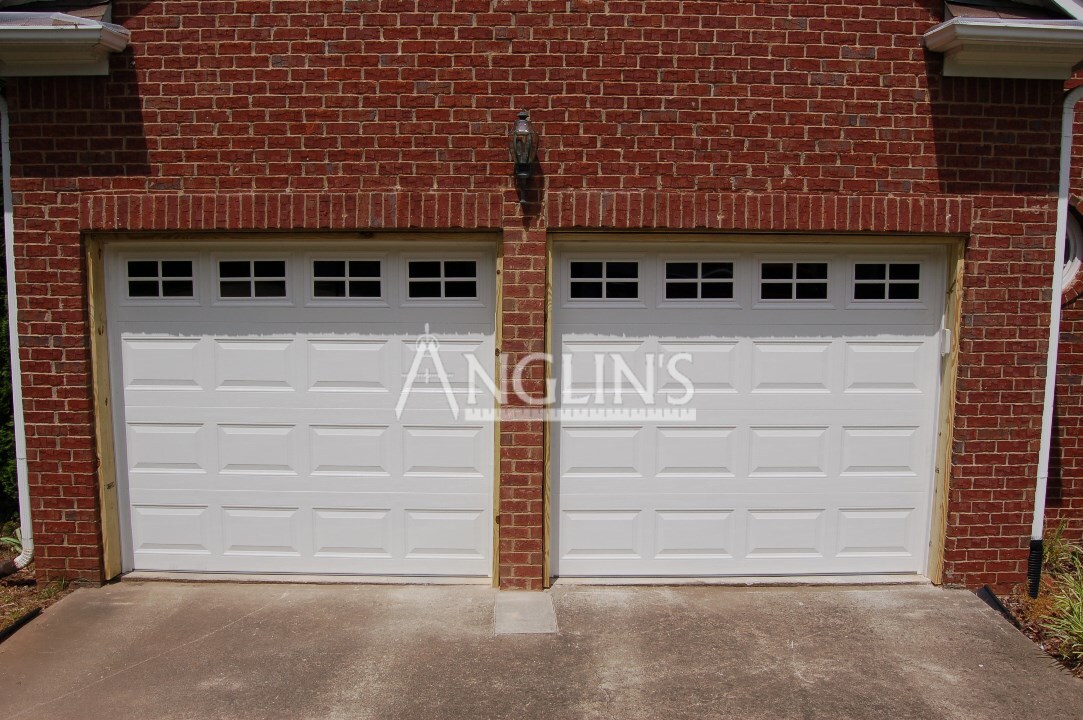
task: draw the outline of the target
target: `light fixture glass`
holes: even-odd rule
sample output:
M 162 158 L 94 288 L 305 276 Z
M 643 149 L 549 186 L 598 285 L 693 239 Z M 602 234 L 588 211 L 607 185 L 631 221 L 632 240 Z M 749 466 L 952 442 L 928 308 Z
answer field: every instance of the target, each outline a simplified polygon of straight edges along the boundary
M 538 148 L 538 135 L 531 125 L 528 112 L 524 110 L 520 112 L 510 134 L 510 153 L 514 166 L 514 174 L 520 194 L 520 202 L 525 204 L 525 196 L 528 184 L 533 174 Z

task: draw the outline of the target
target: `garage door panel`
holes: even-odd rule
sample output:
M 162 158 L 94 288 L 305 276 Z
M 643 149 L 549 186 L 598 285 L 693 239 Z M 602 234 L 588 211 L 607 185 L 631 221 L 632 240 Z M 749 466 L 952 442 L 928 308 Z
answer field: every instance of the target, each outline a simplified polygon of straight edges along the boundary
M 918 427 L 895 427 L 887 426 L 871 427 L 850 426 L 842 428 L 841 456 L 841 475 L 872 475 L 915 476 L 925 468 L 920 467 L 924 460 L 924 435 Z
M 568 338 L 563 344 L 564 365 L 568 371 L 564 379 L 565 387 L 571 390 L 578 398 L 600 393 L 609 395 L 615 392 L 619 381 L 625 391 L 631 393 L 629 378 L 630 372 L 621 375 L 618 370 L 642 369 L 648 361 L 649 344 L 641 339 L 589 338 L 584 339 Z M 600 357 L 608 360 L 599 368 L 595 366 L 595 359 Z M 634 377 L 641 378 L 642 373 L 635 373 Z
M 826 551 L 827 537 L 826 508 L 818 507 L 778 508 L 749 510 L 747 514 L 747 544 L 746 557 L 787 558 L 799 557 L 822 558 Z
M 923 378 L 922 369 L 927 366 L 930 350 L 924 343 L 908 342 L 887 342 L 864 340 L 854 340 L 846 343 L 844 363 L 844 390 L 849 393 L 919 393 L 929 390 L 927 378 Z
M 189 555 L 208 555 L 211 551 L 212 510 L 207 506 L 133 504 L 133 515 L 134 544 L 136 553 L 184 554 Z
M 378 338 L 368 339 L 327 338 L 323 339 L 309 339 L 306 343 L 307 387 L 314 392 L 329 393 L 391 393 L 397 385 L 391 368 L 398 366 L 394 361 L 400 343 L 395 339 Z
M 609 557 L 565 558 L 561 560 L 562 574 L 571 577 L 639 577 L 648 578 L 671 577 L 693 578 L 700 577 L 751 577 L 829 576 L 839 575 L 840 571 L 827 568 L 815 569 L 808 556 L 780 557 L 723 557 L 686 555 L 669 557 L 659 556 L 651 559 L 652 571 L 642 570 L 643 559 L 636 557 Z M 912 574 L 914 561 L 912 557 L 848 557 L 846 575 Z
M 686 406 L 699 409 L 724 408 L 728 411 L 753 410 L 772 411 L 777 408 L 790 408 L 799 401 L 801 409 L 837 411 L 841 408 L 899 413 L 926 409 L 929 380 L 920 388 L 915 377 L 920 370 L 936 364 L 938 356 L 934 349 L 923 348 L 920 358 L 908 358 L 906 367 L 893 367 L 890 361 L 897 359 L 894 354 L 883 364 L 870 353 L 861 359 L 873 367 L 854 369 L 843 360 L 848 349 L 840 342 L 785 343 L 774 341 L 728 343 L 716 353 L 688 342 L 661 342 L 636 356 L 625 364 L 639 377 L 641 386 L 651 387 L 645 359 L 649 356 L 654 365 L 655 405 L 664 404 L 666 394 L 678 398 L 686 395 L 689 384 L 696 389 Z M 614 393 L 612 353 L 628 358 L 621 351 L 623 341 L 605 342 L 595 339 L 588 344 L 598 356 L 582 350 L 570 355 L 573 381 L 563 378 L 566 407 L 594 405 L 599 394 L 609 403 Z M 651 405 L 638 398 L 633 384 L 625 379 L 623 404 L 634 408 Z M 593 357 L 604 359 L 604 379 L 600 388 L 596 382 Z M 885 407 L 885 396 L 890 397 L 890 404 Z M 912 360 L 919 367 L 909 367 Z
M 394 517 L 391 508 L 369 507 L 318 508 L 313 508 L 314 556 L 329 558 L 371 558 L 390 559 L 394 557 Z
M 486 429 L 482 426 L 470 426 L 460 425 L 453 427 L 405 425 L 403 429 L 402 458 L 403 470 L 405 477 L 483 477 L 484 467 L 491 459 L 485 455 L 486 441 Z
M 388 452 L 390 444 L 397 440 L 390 437 L 393 433 L 388 425 L 344 425 L 312 425 L 308 426 L 309 438 L 309 468 L 312 475 L 362 478 L 367 477 L 386 478 L 392 475 Z
M 825 477 L 829 469 L 829 442 L 830 428 L 810 426 L 793 427 L 779 426 L 751 426 L 748 433 L 748 447 L 749 453 L 748 476 L 753 477 L 783 477 L 788 476 Z
M 123 373 L 123 387 L 138 390 L 200 390 L 208 386 L 209 378 L 203 358 L 207 349 L 198 337 L 125 337 L 121 346 Z
M 302 574 L 412 576 L 483 576 L 489 572 L 488 560 L 449 557 L 400 559 L 369 556 L 345 557 L 330 556 L 308 557 L 244 555 L 157 555 L 140 553 L 139 558 L 142 570 L 164 572 L 251 573 L 270 574 Z
M 882 507 L 878 508 L 840 508 L 836 552 L 839 557 L 912 557 L 917 549 L 917 539 L 920 529 L 917 525 L 918 510 L 913 507 Z
M 738 441 L 735 427 L 712 426 L 699 424 L 692 426 L 680 426 L 658 427 L 655 431 L 655 441 L 656 445 L 654 475 L 658 478 L 688 478 L 692 477 L 729 478 L 735 477 L 738 464 Z
M 596 477 L 643 477 L 647 471 L 649 443 L 645 429 L 632 425 L 605 426 L 601 425 L 577 427 L 564 427 L 561 440 L 561 477 L 574 478 L 578 476 Z
M 260 338 L 216 339 L 212 342 L 215 367 L 215 389 L 219 391 L 280 392 L 297 392 L 300 388 L 298 369 L 300 365 L 299 343 L 288 337 L 270 338 Z
M 697 395 L 716 394 L 734 394 L 746 387 L 745 379 L 747 363 L 738 341 L 724 339 L 702 338 L 695 341 L 672 338 L 663 338 L 657 344 L 658 353 L 669 362 L 671 358 L 674 366 L 695 388 Z M 679 397 L 687 391 L 687 385 L 667 372 L 660 383 L 661 391 L 672 393 Z
M 223 554 L 228 555 L 246 555 L 300 557 L 301 551 L 300 508 L 275 506 L 271 507 L 228 506 L 220 508 L 223 534 Z
M 136 402 L 153 391 L 196 391 L 197 398 L 187 402 L 229 405 L 237 403 L 264 403 L 266 392 L 295 392 L 298 397 L 284 402 L 316 405 L 394 405 L 408 378 L 416 343 L 415 336 L 376 339 L 267 337 L 227 336 L 196 338 L 174 338 L 126 333 L 121 341 L 126 395 Z M 494 353 L 492 336 L 470 335 L 441 340 L 439 355 L 453 392 L 465 395 L 470 375 L 467 355 L 476 357 L 474 376 L 487 371 Z M 445 388 L 437 379 L 437 366 L 428 358 L 419 365 L 420 375 L 412 388 L 420 394 L 428 392 L 442 397 Z M 478 397 L 493 398 L 488 386 L 478 379 L 475 384 Z M 353 397 L 352 393 L 371 394 L 377 397 Z M 230 390 L 228 395 L 218 396 L 217 390 Z M 213 366 L 208 366 L 208 356 L 213 357 Z M 252 397 L 243 399 L 246 390 Z
M 444 392 L 446 387 L 458 392 L 464 392 L 469 388 L 472 374 L 477 388 L 485 387 L 478 380 L 475 363 L 473 372 L 469 358 L 473 357 L 475 361 L 491 357 L 493 353 L 486 338 L 479 336 L 442 336 L 435 347 L 438 351 L 439 365 L 434 355 L 424 355 L 415 367 L 421 379 L 420 386 L 432 385 L 432 389 Z M 413 370 L 417 352 L 417 343 L 408 341 L 400 343 L 398 347 L 399 357 L 395 365 Z M 447 386 L 432 382 L 432 378 L 439 377 L 441 370 L 447 381 Z
M 612 501 L 599 503 L 608 509 L 579 509 L 562 511 L 560 520 L 561 548 L 561 558 L 622 558 L 633 557 L 638 559 L 642 557 L 641 529 L 643 512 L 638 510 L 611 509 Z
M 840 440 L 845 427 L 877 429 L 882 428 L 919 427 L 917 438 L 928 438 L 931 432 L 925 425 L 914 426 L 914 413 L 922 409 L 919 403 L 911 403 L 902 397 L 898 403 L 893 398 L 888 409 L 885 400 L 854 403 L 847 402 L 840 407 L 831 408 L 819 403 L 801 402 L 802 407 L 795 409 L 793 403 L 788 404 L 770 395 L 765 395 L 761 407 L 749 407 L 747 402 L 729 409 L 717 407 L 704 408 L 693 404 L 689 405 L 696 410 L 694 423 L 734 425 L 738 433 L 750 433 L 752 428 L 773 429 L 794 429 L 827 430 L 836 440 Z
M 398 473 L 373 473 L 368 475 L 325 473 L 275 473 L 254 471 L 225 473 L 172 471 L 166 472 L 133 470 L 128 472 L 134 488 L 133 498 L 143 492 L 175 491 L 182 494 L 196 492 L 203 494 L 211 492 L 269 493 L 366 493 L 386 491 L 407 494 L 433 495 L 438 493 L 467 494 L 476 492 L 482 479 L 489 477 L 483 469 L 477 472 L 421 472 L 409 475 Z
M 447 572 L 429 561 L 435 558 L 455 559 L 457 568 L 469 566 L 469 574 L 485 574 L 489 544 L 487 497 L 481 493 L 381 492 L 345 492 L 339 493 L 248 489 L 203 492 L 212 504 L 198 507 L 181 505 L 192 494 L 183 490 L 140 492 L 132 499 L 134 549 L 141 568 L 151 570 L 190 569 L 178 555 L 215 557 L 200 560 L 200 569 L 235 572 L 307 572 L 415 574 L 443 574 Z M 249 558 L 273 558 L 289 560 L 276 570 L 270 562 L 250 563 Z M 369 569 L 368 559 L 384 559 L 377 569 Z
M 755 340 L 751 344 L 752 377 L 751 388 L 752 393 L 828 393 L 832 390 L 835 360 L 832 342 L 817 339 L 799 342 Z
M 203 474 L 213 470 L 206 462 L 210 454 L 212 439 L 206 425 L 199 423 L 129 423 L 127 430 L 127 441 L 129 466 L 132 471 L 143 473 L 166 473 Z
M 916 428 L 882 427 L 819 427 L 755 426 L 739 428 L 704 426 L 698 423 L 663 427 L 609 426 L 563 427 L 558 446 L 561 476 L 569 488 L 588 488 L 612 492 L 638 487 L 689 489 L 696 480 L 727 492 L 794 492 L 809 487 L 841 487 L 850 490 L 908 489 L 911 484 L 923 488 L 927 480 L 922 464 L 923 452 L 929 448 L 929 434 Z
M 637 251 L 641 277 L 662 277 L 658 288 L 643 282 L 638 304 L 558 303 L 553 343 L 558 354 L 574 347 L 573 389 L 588 392 L 596 382 L 594 362 L 606 364 L 611 353 L 636 358 L 653 356 L 656 369 L 679 353 L 678 369 L 694 388 L 687 417 L 583 422 L 566 417 L 554 433 L 558 472 L 555 502 L 556 575 L 704 575 L 921 572 L 927 545 L 943 293 L 943 257 L 939 250 L 920 250 L 923 303 L 856 303 L 847 299 L 851 278 L 850 249 L 802 252 L 829 265 L 829 301 L 776 303 L 756 299 L 760 259 L 787 259 L 782 252 L 751 248 L 727 252 L 734 267 L 734 301 L 701 308 L 686 298 L 677 307 L 658 298 L 666 276 L 658 264 L 673 256 L 668 249 Z M 557 282 L 567 282 L 568 262 L 580 250 L 569 245 L 558 252 Z M 661 377 L 658 387 L 685 391 L 680 377 Z M 688 246 L 689 257 L 710 257 L 711 249 Z M 665 394 L 640 407 L 665 407 Z M 604 249 L 591 247 L 590 257 L 607 256 Z
M 495 406 L 491 394 L 487 391 L 478 391 L 471 400 L 471 394 L 455 390 L 448 392 L 436 385 L 418 383 L 413 386 L 401 408 L 401 419 L 403 423 L 423 423 L 427 422 L 456 423 L 469 417 L 469 413 L 484 410 L 490 410 Z M 449 397 L 453 397 L 457 410 L 449 407 Z M 398 412 L 401 407 L 392 407 L 392 412 Z M 399 400 L 396 392 L 395 403 Z
M 921 552 L 920 510 L 913 505 L 922 495 L 893 493 L 864 500 L 883 504 L 832 509 L 831 505 L 855 499 L 845 495 L 790 494 L 765 507 L 762 495 L 752 493 L 745 495 L 727 494 L 731 507 L 712 507 L 719 497 L 704 494 L 667 498 L 668 503 L 653 496 L 624 495 L 623 508 L 614 509 L 612 496 L 602 494 L 583 498 L 584 509 L 561 510 L 558 529 L 565 542 L 558 562 L 567 574 L 608 574 L 619 567 L 610 561 L 651 560 L 649 567 L 626 568 L 618 572 L 635 575 L 755 572 L 757 566 L 772 575 L 794 565 L 784 561 L 801 559 L 799 573 L 838 573 L 841 562 L 859 561 L 861 571 L 896 572 L 910 567 Z M 651 510 L 640 509 L 652 503 L 662 506 Z M 885 558 L 885 564 L 876 565 L 876 558 Z
M 207 489 L 205 493 L 208 507 L 247 506 L 258 507 L 273 506 L 275 497 L 284 498 L 282 504 L 295 507 L 389 507 L 397 511 L 407 507 L 426 509 L 458 509 L 471 510 L 484 508 L 488 494 L 478 489 L 475 482 L 473 491 L 434 490 L 429 486 L 422 487 L 406 485 L 399 487 L 385 483 L 378 485 L 355 479 L 355 487 L 343 490 L 327 490 L 301 482 L 295 482 L 293 487 L 275 486 L 265 490 L 256 489 L 254 480 L 251 487 Z M 132 505 L 189 506 L 182 501 L 189 491 L 185 488 L 134 488 L 131 493 Z
M 464 419 L 471 370 L 492 376 L 495 356 L 492 259 L 485 251 L 477 250 L 479 299 L 446 307 L 431 301 L 415 308 L 392 278 L 406 269 L 402 254 L 391 248 L 383 255 L 384 305 L 315 302 L 305 289 L 308 255 L 293 248 L 273 253 L 290 264 L 288 298 L 271 302 L 213 301 L 217 248 L 206 247 L 189 251 L 204 266 L 198 298 L 181 305 L 144 300 L 130 302 L 123 294 L 126 257 L 153 254 L 153 249 L 110 250 L 110 325 L 114 347 L 118 457 L 127 469 L 124 492 L 130 505 L 126 567 L 145 570 L 485 576 L 491 573 L 493 460 L 493 427 Z M 446 384 L 430 356 L 410 375 L 420 336 L 427 332 L 438 340 Z M 482 382 L 474 406 L 493 408 L 493 396 Z M 236 255 L 258 255 L 266 251 L 238 248 Z M 450 388 L 459 412 L 445 392 Z
M 585 494 L 609 495 L 612 501 L 613 494 L 620 494 L 621 498 L 653 495 L 663 499 L 650 501 L 646 507 L 660 506 L 678 497 L 700 493 L 721 495 L 727 498 L 745 495 L 771 498 L 770 502 L 775 503 L 790 495 L 810 492 L 837 493 L 839 497 L 861 498 L 888 493 L 921 493 L 925 491 L 926 478 L 878 476 L 852 476 L 840 481 L 836 478 L 791 476 L 787 477 L 708 477 L 684 476 L 635 478 L 607 476 L 569 477 L 565 489 L 576 496 L 572 502 L 574 507 L 581 506 Z
M 612 505 L 614 495 L 625 498 L 648 496 L 666 497 L 667 493 L 683 497 L 690 494 L 703 493 L 703 494 L 735 492 L 743 484 L 733 478 L 698 476 L 669 476 L 627 477 L 598 475 L 600 476 L 567 476 L 565 489 L 576 495 L 574 507 L 582 506 L 584 496 L 589 493 L 609 497 Z M 652 507 L 655 502 L 645 507 Z
M 301 464 L 303 451 L 299 452 L 300 434 L 296 425 L 268 424 L 218 424 L 217 429 L 217 451 L 218 465 L 217 470 L 220 474 L 255 475 L 297 475 L 305 469 Z
M 487 537 L 487 524 L 482 509 L 406 509 L 405 514 L 406 559 L 427 559 L 450 558 L 484 560 L 491 539 Z
M 675 509 L 655 511 L 654 516 L 655 521 L 653 549 L 655 558 L 701 558 L 732 559 L 733 555 L 736 515 L 732 510 L 718 510 L 697 508 L 680 510 Z

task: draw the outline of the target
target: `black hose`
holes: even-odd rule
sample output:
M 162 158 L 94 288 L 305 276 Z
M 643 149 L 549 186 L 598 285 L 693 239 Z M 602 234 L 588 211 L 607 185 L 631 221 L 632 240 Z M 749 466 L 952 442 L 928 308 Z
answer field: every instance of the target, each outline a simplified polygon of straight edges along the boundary
M 989 585 L 985 585 L 982 589 L 977 590 L 975 594 L 988 605 L 998 612 L 1018 629 L 1022 630 L 1020 624 L 1013 615 L 997 596 Z
M 40 607 L 32 610 L 21 617 L 6 629 L 0 632 L 0 644 L 6 640 L 18 630 L 35 618 L 42 612 Z
M 1039 594 L 1041 579 L 1042 567 L 1044 551 L 1042 539 L 1030 540 L 1030 551 L 1028 561 L 1028 569 L 1027 573 L 1028 583 L 1028 591 L 1031 598 L 1037 598 Z

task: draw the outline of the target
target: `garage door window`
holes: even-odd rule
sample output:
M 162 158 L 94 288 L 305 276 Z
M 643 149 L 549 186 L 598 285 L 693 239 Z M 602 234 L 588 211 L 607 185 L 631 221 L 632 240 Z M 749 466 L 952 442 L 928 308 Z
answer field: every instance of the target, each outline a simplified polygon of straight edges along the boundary
M 677 261 L 665 263 L 665 299 L 670 300 L 731 300 L 734 296 L 734 264 L 730 262 L 716 262 Z
M 920 263 L 856 263 L 855 268 L 853 299 L 857 301 L 917 301 L 920 296 Z
M 286 262 L 282 260 L 222 260 L 218 262 L 219 274 L 219 296 L 223 299 L 280 299 L 287 297 L 286 284 Z
M 620 261 L 584 260 L 570 262 L 570 295 L 573 300 L 599 300 L 603 299 L 618 300 L 638 300 L 639 282 L 639 263 L 634 261 Z
M 313 297 L 320 299 L 378 299 L 382 297 L 382 269 L 380 260 L 321 259 L 313 261 Z
M 760 299 L 768 301 L 819 301 L 826 300 L 828 296 L 828 262 L 763 262 L 761 268 Z
M 129 260 L 127 264 L 127 285 L 129 298 L 192 298 L 194 294 L 193 263 L 189 260 Z
M 477 299 L 477 262 L 472 260 L 417 260 L 408 262 L 408 297 L 412 300 L 459 299 Z

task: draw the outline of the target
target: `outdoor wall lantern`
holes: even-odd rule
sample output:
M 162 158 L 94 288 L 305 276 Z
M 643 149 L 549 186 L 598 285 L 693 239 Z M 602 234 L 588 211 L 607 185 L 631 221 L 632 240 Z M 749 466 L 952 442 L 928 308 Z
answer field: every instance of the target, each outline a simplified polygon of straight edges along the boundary
M 533 129 L 529 120 L 529 113 L 524 110 L 519 113 L 518 118 L 510 134 L 510 154 L 515 166 L 514 174 L 519 192 L 521 205 L 526 205 L 526 194 L 529 182 L 533 174 L 538 148 L 538 134 Z

